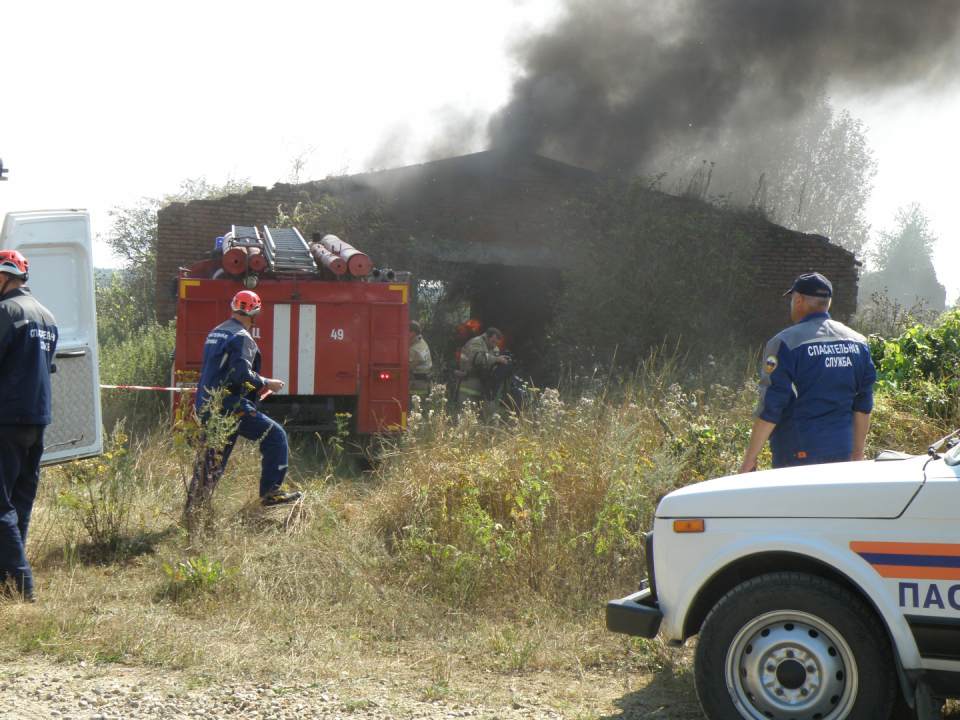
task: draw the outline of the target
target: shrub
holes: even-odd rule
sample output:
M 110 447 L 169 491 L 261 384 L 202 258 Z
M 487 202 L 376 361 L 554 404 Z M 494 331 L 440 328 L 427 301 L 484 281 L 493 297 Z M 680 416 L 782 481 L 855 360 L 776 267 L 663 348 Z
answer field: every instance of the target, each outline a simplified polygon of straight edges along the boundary
M 887 338 L 897 336 L 913 325 L 934 325 L 940 313 L 927 307 L 928 303 L 924 300 L 917 300 L 909 309 L 904 307 L 895 299 L 890 299 L 886 293 L 871 293 L 869 303 L 860 303 L 851 325 L 859 332 L 865 335 L 876 335 Z
M 94 554 L 101 556 L 116 553 L 124 542 L 132 536 L 130 524 L 136 493 L 134 488 L 135 480 L 132 472 L 133 464 L 124 447 L 128 439 L 123 430 L 123 424 L 119 423 L 108 438 L 103 455 L 95 458 L 73 461 L 59 466 L 54 470 L 60 477 L 60 487 L 56 504 L 70 510 L 86 531 Z
M 127 337 L 103 341 L 100 346 L 100 377 L 103 384 L 130 385 L 150 385 L 165 386 L 169 382 L 172 363 L 171 353 L 174 348 L 176 331 L 175 322 L 167 326 L 154 323 L 133 330 Z
M 618 591 L 644 577 L 643 532 L 651 527 L 655 508 L 662 496 L 682 485 L 733 471 L 748 440 L 753 384 L 740 393 L 721 386 L 687 392 L 662 373 L 627 387 L 600 388 L 596 394 L 564 398 L 555 390 L 544 391 L 535 414 L 504 417 L 499 430 L 480 426 L 471 412 L 463 412 L 455 422 L 440 409 L 418 424 L 406 438 L 396 459 L 382 471 L 386 483 L 378 495 L 381 512 L 374 523 L 396 557 L 397 567 L 426 592 L 460 608 L 501 597 L 523 598 L 531 595 L 576 608 L 594 604 L 598 593 Z
M 100 383 L 110 385 L 133 385 L 166 387 L 170 381 L 172 358 L 176 332 L 175 323 L 165 326 L 154 323 L 134 330 L 125 337 L 111 335 L 101 339 L 99 346 L 100 364 Z M 129 417 L 132 423 L 139 415 L 145 415 L 140 425 L 152 425 L 167 416 L 169 400 L 167 392 L 111 389 L 102 392 L 105 424 L 109 427 L 119 418 Z
M 209 529 L 212 525 L 215 516 L 213 500 L 214 487 L 193 486 L 193 478 L 200 462 L 209 462 L 208 472 L 220 464 L 228 442 L 239 426 L 239 418 L 233 413 L 211 411 L 202 424 L 196 408 L 192 407 L 190 413 L 180 419 L 175 426 L 174 454 L 177 459 L 184 491 L 191 506 L 185 517 L 187 531 L 192 535 L 202 527 Z M 227 394 L 226 388 L 220 388 L 209 395 L 206 407 L 219 408 Z
M 938 324 L 930 326 L 913 325 L 897 337 L 888 340 L 876 335 L 871 336 L 871 353 L 878 372 L 877 389 L 913 395 L 922 402 L 928 416 L 945 419 L 955 418 L 960 397 L 960 311 L 952 311 L 942 315 Z

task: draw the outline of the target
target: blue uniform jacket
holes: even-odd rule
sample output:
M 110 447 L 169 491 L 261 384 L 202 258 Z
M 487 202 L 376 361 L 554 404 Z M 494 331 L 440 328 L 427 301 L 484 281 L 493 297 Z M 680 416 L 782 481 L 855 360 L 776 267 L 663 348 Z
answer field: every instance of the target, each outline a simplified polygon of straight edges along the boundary
M 210 332 L 204 345 L 203 361 L 196 399 L 197 410 L 203 411 L 211 393 L 222 387 L 226 388 L 228 394 L 224 399 L 224 407 L 233 408 L 243 399 L 255 401 L 261 389 L 267 385 L 267 380 L 259 375 L 261 364 L 261 355 L 255 341 L 239 321 L 232 318 Z
M 833 319 L 826 313 L 814 313 L 774 337 L 766 346 L 760 385 L 760 398 L 753 415 L 776 426 L 770 438 L 771 452 L 777 456 L 796 454 L 810 458 L 853 451 L 853 411 L 870 414 L 873 406 L 873 385 L 877 376 L 866 338 Z
M 51 421 L 51 393 L 50 370 L 57 344 L 58 332 L 53 315 L 35 300 L 27 288 L 22 286 L 4 294 L 0 301 L 0 383 L 0 424 L 21 424 L 48 425 Z

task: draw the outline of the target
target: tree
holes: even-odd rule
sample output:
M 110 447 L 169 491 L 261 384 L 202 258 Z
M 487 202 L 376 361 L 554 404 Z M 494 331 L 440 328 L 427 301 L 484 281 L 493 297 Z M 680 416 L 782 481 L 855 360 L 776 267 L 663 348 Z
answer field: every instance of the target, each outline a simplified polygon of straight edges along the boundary
M 702 167 L 704 157 L 712 159 L 711 190 L 732 204 L 752 207 L 774 222 L 798 231 L 824 235 L 833 242 L 859 255 L 867 241 L 870 228 L 865 219 L 865 211 L 877 165 L 867 141 L 864 125 L 844 110 L 837 115 L 822 92 L 802 115 L 791 121 L 757 126 L 748 109 L 729 119 L 728 128 L 715 138 L 702 140 L 695 148 L 674 148 L 669 158 L 660 159 L 671 175 L 693 177 Z
M 108 212 L 113 224 L 106 233 L 98 236 L 121 262 L 116 272 L 102 273 L 97 278 L 98 327 L 102 339 L 121 339 L 129 335 L 132 329 L 155 323 L 155 277 L 157 246 L 157 212 L 170 203 L 215 198 L 247 191 L 251 187 L 248 179 L 239 180 L 229 177 L 223 185 L 211 184 L 204 177 L 182 181 L 178 191 L 158 198 L 144 197 L 129 206 L 115 206 Z
M 928 218 L 918 202 L 898 210 L 893 232 L 881 231 L 876 245 L 865 254 L 870 269 L 860 280 L 859 292 L 860 298 L 868 298 L 874 293 L 885 293 L 893 301 L 908 307 L 920 300 L 926 301 L 932 309 L 941 311 L 945 308 L 946 288 L 938 282 L 932 259 L 933 249 L 938 239 L 932 232 Z

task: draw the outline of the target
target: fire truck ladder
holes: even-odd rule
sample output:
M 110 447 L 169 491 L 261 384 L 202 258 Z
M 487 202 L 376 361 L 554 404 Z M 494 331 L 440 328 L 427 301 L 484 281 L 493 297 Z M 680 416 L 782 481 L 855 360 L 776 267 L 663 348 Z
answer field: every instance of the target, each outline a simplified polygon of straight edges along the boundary
M 305 270 L 316 273 L 317 267 L 307 244 L 296 228 L 271 228 L 264 226 L 264 234 L 267 257 L 274 270 L 278 271 L 291 270 Z
M 264 246 L 259 233 L 256 227 L 231 225 L 231 234 L 232 236 L 231 245 L 239 247 L 253 247 L 263 249 Z

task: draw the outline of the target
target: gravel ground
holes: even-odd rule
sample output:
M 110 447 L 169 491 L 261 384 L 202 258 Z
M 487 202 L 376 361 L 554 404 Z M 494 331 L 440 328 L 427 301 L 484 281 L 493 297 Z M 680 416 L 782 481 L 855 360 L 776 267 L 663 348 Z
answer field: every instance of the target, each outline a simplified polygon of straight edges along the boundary
M 32 659 L 0 665 L 0 718 L 14 720 L 122 720 L 142 718 L 162 718 L 172 720 L 304 720 L 312 718 L 363 720 L 402 718 L 413 720 L 449 720 L 455 718 L 476 718 L 480 720 L 558 720 L 562 718 L 655 718 L 659 720 L 703 720 L 694 696 L 683 680 L 668 679 L 661 688 L 647 676 L 613 677 L 610 673 L 575 677 L 567 673 L 543 673 L 520 678 L 486 676 L 487 689 L 473 687 L 462 693 L 450 692 L 444 699 L 427 699 L 422 690 L 403 681 L 372 678 L 336 680 L 314 684 L 250 682 L 239 680 L 199 685 L 191 677 L 144 668 L 115 665 L 88 667 L 85 663 L 61 664 Z M 478 701 L 454 699 L 455 694 L 483 698 Z

